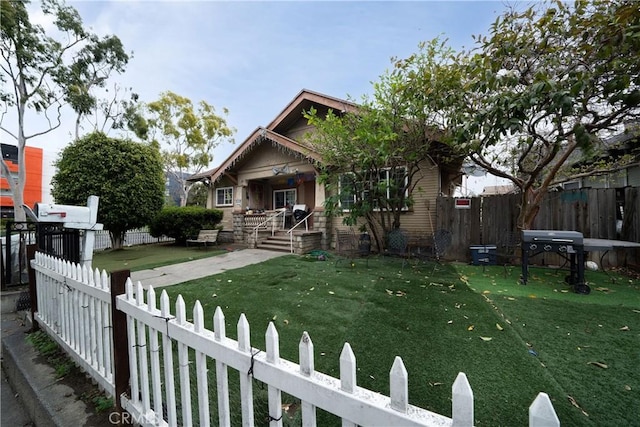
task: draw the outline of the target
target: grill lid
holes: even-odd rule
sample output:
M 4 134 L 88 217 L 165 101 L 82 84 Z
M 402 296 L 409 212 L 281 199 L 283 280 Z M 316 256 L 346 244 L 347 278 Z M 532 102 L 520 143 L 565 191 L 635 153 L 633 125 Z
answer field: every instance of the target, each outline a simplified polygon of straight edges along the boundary
M 576 231 L 552 230 L 522 230 L 522 242 L 559 243 L 566 243 L 578 245 L 583 245 L 583 234 Z

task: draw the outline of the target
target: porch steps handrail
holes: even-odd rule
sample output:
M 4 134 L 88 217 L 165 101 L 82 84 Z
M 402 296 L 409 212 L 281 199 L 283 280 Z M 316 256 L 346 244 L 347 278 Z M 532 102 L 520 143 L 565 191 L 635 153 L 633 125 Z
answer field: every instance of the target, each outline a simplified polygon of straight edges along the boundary
M 293 230 L 295 229 L 303 223 L 305 224 L 305 231 L 309 232 L 308 225 L 308 218 L 313 215 L 313 211 L 312 211 L 300 221 L 288 230 L 286 231 L 289 235 L 290 239 L 290 253 L 293 253 Z
M 274 236 L 275 234 L 275 218 L 282 215 L 283 217 L 283 223 L 284 221 L 284 216 L 286 212 L 285 208 L 276 213 L 268 216 L 267 219 L 262 222 L 253 228 L 254 238 L 254 242 L 258 243 L 257 242 L 258 238 L 258 230 L 262 227 L 266 225 L 270 220 L 271 222 L 271 235 Z

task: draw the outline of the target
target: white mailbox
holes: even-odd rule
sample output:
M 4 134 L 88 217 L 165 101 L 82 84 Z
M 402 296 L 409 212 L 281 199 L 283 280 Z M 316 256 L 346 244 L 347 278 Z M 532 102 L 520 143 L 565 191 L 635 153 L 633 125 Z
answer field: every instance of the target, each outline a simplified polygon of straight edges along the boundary
M 48 222 L 61 223 L 72 222 L 89 224 L 91 217 L 91 211 L 89 207 L 63 205 L 39 203 L 37 203 L 35 207 L 35 215 L 37 218 L 38 222 Z
M 97 214 L 99 198 L 96 196 L 89 196 L 86 207 L 80 206 L 75 206 L 41 203 L 36 203 L 34 214 L 35 218 L 38 222 L 55 223 L 62 223 L 66 228 L 89 229 L 98 230 L 102 229 L 102 224 L 96 224 L 97 220 Z

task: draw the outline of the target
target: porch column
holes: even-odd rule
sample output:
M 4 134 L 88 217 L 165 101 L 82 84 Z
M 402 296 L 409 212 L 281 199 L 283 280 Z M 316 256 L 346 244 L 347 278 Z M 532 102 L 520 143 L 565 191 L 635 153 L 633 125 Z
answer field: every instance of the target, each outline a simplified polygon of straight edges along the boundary
M 233 212 L 236 213 L 241 212 L 245 212 L 247 201 L 246 202 L 247 190 L 247 186 L 238 185 L 234 187 L 234 201 Z
M 314 210 L 317 209 L 323 208 L 324 203 L 326 199 L 325 192 L 325 188 L 323 184 L 319 182 L 316 175 L 315 184 L 315 203 Z

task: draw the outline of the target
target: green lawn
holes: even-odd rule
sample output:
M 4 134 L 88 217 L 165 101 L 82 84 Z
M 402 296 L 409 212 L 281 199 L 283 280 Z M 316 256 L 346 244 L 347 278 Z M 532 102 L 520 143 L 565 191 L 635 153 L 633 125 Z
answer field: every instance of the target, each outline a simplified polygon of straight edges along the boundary
M 490 426 L 528 425 L 528 406 L 540 391 L 548 392 L 563 425 L 619 426 L 637 423 L 639 413 L 640 283 L 619 276 L 615 284 L 604 273 L 586 273 L 593 289 L 592 295 L 579 295 L 568 291 L 562 280 L 564 273 L 532 267 L 529 286 L 518 285 L 519 268 L 510 268 L 506 278 L 502 267 L 481 268 L 462 264 L 440 266 L 432 275 L 432 265 L 407 266 L 403 269 L 397 260 L 370 259 L 368 268 L 362 261 L 336 269 L 334 262 L 296 256 L 287 256 L 256 265 L 166 288 L 173 301 L 181 293 L 190 312 L 194 302 L 201 300 L 210 329 L 215 306 L 221 306 L 226 316 L 228 336 L 235 338 L 238 315 L 245 313 L 251 326 L 252 346 L 265 349 L 264 334 L 269 321 L 275 321 L 280 337 L 281 357 L 297 361 L 299 340 L 303 331 L 308 331 L 314 343 L 316 370 L 338 377 L 340 353 L 344 342 L 350 342 L 357 359 L 359 385 L 388 395 L 389 370 L 396 355 L 401 356 L 409 373 L 410 403 L 449 416 L 451 412 L 451 386 L 458 372 L 465 372 L 474 391 L 476 424 Z M 320 414 L 321 425 L 338 424 L 334 418 Z
M 177 246 L 172 243 L 165 244 L 159 244 L 141 245 L 128 247 L 118 250 L 108 250 L 96 252 L 93 258 L 92 267 L 109 272 L 126 269 L 136 271 L 154 268 L 160 266 L 174 264 L 217 255 L 227 251 L 224 246 L 206 248 L 194 246 L 187 247 L 181 246 Z

